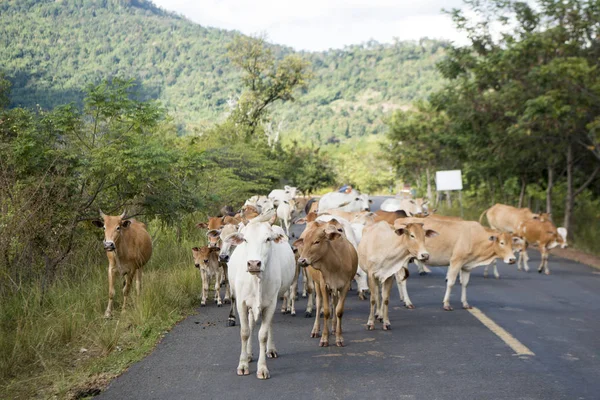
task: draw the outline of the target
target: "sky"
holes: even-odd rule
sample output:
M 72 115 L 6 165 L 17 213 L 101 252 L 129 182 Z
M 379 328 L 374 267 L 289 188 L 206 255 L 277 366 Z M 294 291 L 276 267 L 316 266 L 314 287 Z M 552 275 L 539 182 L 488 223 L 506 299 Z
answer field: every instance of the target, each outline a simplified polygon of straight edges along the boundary
M 392 43 L 396 37 L 400 40 L 417 40 L 424 37 L 452 40 L 459 44 L 466 44 L 466 37 L 455 29 L 449 16 L 442 13 L 442 9 L 461 8 L 463 0 L 304 0 L 300 1 L 278 0 L 154 0 L 155 4 L 167 10 L 176 12 L 201 25 L 239 31 L 245 34 L 266 34 L 269 42 L 290 46 L 297 50 L 318 51 L 341 48 L 347 45 L 364 43 L 372 39 L 384 43 Z

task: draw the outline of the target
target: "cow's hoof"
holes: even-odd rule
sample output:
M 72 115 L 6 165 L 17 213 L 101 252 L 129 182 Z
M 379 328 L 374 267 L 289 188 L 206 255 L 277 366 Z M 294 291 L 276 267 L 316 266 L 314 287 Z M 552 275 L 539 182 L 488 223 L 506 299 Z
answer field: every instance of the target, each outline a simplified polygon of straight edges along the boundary
M 358 294 L 358 298 L 363 301 L 367 299 L 366 298 L 363 292 L 359 292 Z
M 382 324 L 383 322 L 383 318 L 381 317 L 376 317 L 377 321 L 381 322 Z
M 278 356 L 278 354 L 276 350 L 268 350 L 266 354 L 267 358 L 277 358 Z
M 384 323 L 383 326 L 383 330 L 391 330 L 391 324 L 387 323 Z
M 539 272 L 541 275 L 542 271 L 543 270 L 538 270 L 538 274 Z
M 473 307 L 467 303 L 468 304 L 463 304 L 463 309 L 472 309 Z
M 344 343 L 343 340 L 336 340 L 336 346 L 339 347 L 344 347 Z
M 552 273 L 548 271 L 549 272 L 545 272 L 546 275 L 550 275 Z
M 249 375 L 250 373 L 249 369 L 249 365 L 245 364 L 240 364 L 237 369 L 237 375 L 240 376 Z
M 222 307 L 222 303 L 217 303 L 217 307 Z
M 500 276 L 495 276 L 495 279 L 500 279 Z
M 227 326 L 232 327 L 232 326 L 236 326 L 236 323 L 235 319 L 230 318 L 229 320 L 228 318 Z
M 270 374 L 268 369 L 265 366 L 264 368 L 260 368 L 257 372 L 257 378 L 263 380 L 269 379 L 270 378 Z
M 420 274 L 418 275 L 423 276 L 428 275 L 428 273 L 424 271 L 418 273 Z
M 366 326 L 367 330 L 374 330 L 374 324 L 372 323 L 368 323 Z
M 231 300 L 229 298 L 225 298 L 223 301 L 224 304 L 231 304 Z
M 296 315 L 296 313 L 297 312 L 294 311 L 290 312 L 290 315 L 293 317 L 297 316 Z
M 205 303 L 201 303 L 200 306 L 200 307 L 204 307 L 207 305 Z
M 307 293 L 302 293 L 302 298 L 307 298 Z
M 311 312 L 306 311 L 305 314 L 305 318 L 312 318 L 313 316 L 312 310 Z
M 404 306 L 408 309 L 415 309 L 415 306 L 412 304 L 407 304 Z
M 453 308 L 449 305 L 446 306 L 446 305 L 442 308 L 446 311 L 453 311 Z
M 319 346 L 322 347 L 328 347 L 329 345 L 328 339 L 327 341 L 322 340 L 319 342 Z
M 320 337 L 320 333 L 318 332 L 311 332 L 311 338 L 316 338 Z

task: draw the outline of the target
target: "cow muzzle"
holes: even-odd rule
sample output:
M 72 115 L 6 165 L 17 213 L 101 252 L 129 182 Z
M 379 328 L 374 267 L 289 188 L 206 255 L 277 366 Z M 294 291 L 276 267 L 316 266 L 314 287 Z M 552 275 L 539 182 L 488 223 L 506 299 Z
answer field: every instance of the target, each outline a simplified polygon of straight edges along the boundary
M 196 262 L 195 267 L 199 269 L 200 269 L 200 264 L 197 264 Z
M 302 257 L 298 259 L 298 264 L 302 267 L 308 267 L 306 266 L 310 265 L 307 259 Z
M 247 269 L 249 273 L 257 273 L 261 272 L 261 265 L 262 265 L 261 261 L 257 260 L 252 260 L 247 262 Z
M 115 251 L 116 249 L 114 242 L 110 241 L 104 241 L 103 244 L 105 251 L 112 252 L 110 251 Z
M 509 264 L 514 264 L 516 262 L 516 258 L 515 257 L 512 257 L 508 258 L 506 262 Z
M 219 255 L 219 260 L 222 262 L 228 263 L 226 262 L 228 262 L 230 257 L 228 256 L 230 255 L 223 254 L 221 255 Z
M 428 260 L 430 256 L 429 253 L 423 253 L 419 254 L 419 258 L 418 256 L 419 261 L 426 261 Z

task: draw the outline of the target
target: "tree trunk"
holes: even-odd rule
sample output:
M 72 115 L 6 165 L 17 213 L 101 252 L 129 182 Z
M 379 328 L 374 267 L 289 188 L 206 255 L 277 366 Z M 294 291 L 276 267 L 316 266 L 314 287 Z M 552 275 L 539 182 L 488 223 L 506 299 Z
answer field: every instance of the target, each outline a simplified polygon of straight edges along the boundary
M 527 183 L 525 178 L 523 176 L 521 179 L 521 188 L 518 205 L 518 208 L 522 208 L 523 206 L 526 190 Z
M 552 193 L 554 182 L 553 180 L 554 176 L 553 166 L 549 164 L 548 169 L 548 184 L 546 192 L 546 212 L 550 214 L 552 213 Z
M 447 206 L 450 208 L 452 207 L 451 193 L 450 191 L 446 191 Z
M 573 193 L 573 153 L 572 144 L 570 141 L 567 148 L 567 192 L 565 204 L 565 212 L 563 225 L 567 230 L 570 235 L 570 225 L 572 213 L 573 203 L 574 198 Z
M 430 169 L 426 167 L 427 190 L 427 197 L 431 205 L 432 204 L 434 200 L 433 195 L 431 181 L 431 176 Z

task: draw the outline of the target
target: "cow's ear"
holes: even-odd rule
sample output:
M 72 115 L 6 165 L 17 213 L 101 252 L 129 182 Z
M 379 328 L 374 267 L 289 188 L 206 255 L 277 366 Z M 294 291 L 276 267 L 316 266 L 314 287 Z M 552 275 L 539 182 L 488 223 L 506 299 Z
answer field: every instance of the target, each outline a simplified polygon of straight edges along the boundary
M 407 226 L 404 224 L 399 224 L 394 226 L 395 230 L 395 233 L 400 236 L 407 232 Z
M 415 204 L 416 204 L 414 200 L 410 200 L 410 203 Z
M 429 203 L 429 200 L 425 200 L 422 204 L 423 206 Z
M 196 224 L 196 227 L 203 229 L 204 229 L 208 228 L 208 224 L 204 222 L 203 222 Z
M 493 241 L 492 242 L 497 240 L 497 236 L 493 235 L 492 234 L 489 238 L 489 241 Z
M 294 248 L 299 249 L 304 246 L 304 240 L 305 239 L 302 238 L 298 239 L 292 244 Z
M 334 228 L 334 230 L 327 230 L 325 231 L 327 240 L 335 240 L 341 237 L 342 236 L 341 232 Z
M 517 236 L 513 236 L 512 240 L 513 244 L 517 245 L 524 244 L 524 240 L 521 238 Z
M 223 241 L 225 242 L 234 245 L 238 246 L 245 242 L 245 241 L 244 237 L 242 233 L 234 233 L 230 235 Z
M 207 233 L 207 237 L 210 237 L 215 238 L 220 236 L 221 230 L 212 229 L 214 230 L 209 230 Z
M 99 228 L 103 228 L 104 226 L 104 222 L 99 220 L 95 220 L 91 221 L 93 225 Z
M 197 247 L 193 247 L 192 250 L 194 252 L 198 252 L 199 250 L 199 248 Z
M 438 236 L 439 234 L 439 233 L 433 230 L 428 229 L 428 230 L 425 231 L 425 236 L 429 238 Z
M 221 249 L 218 247 L 209 247 L 209 251 L 212 252 L 220 252 Z
M 122 221 L 121 225 L 125 228 L 127 228 L 131 225 L 131 221 L 129 220 L 126 220 Z

